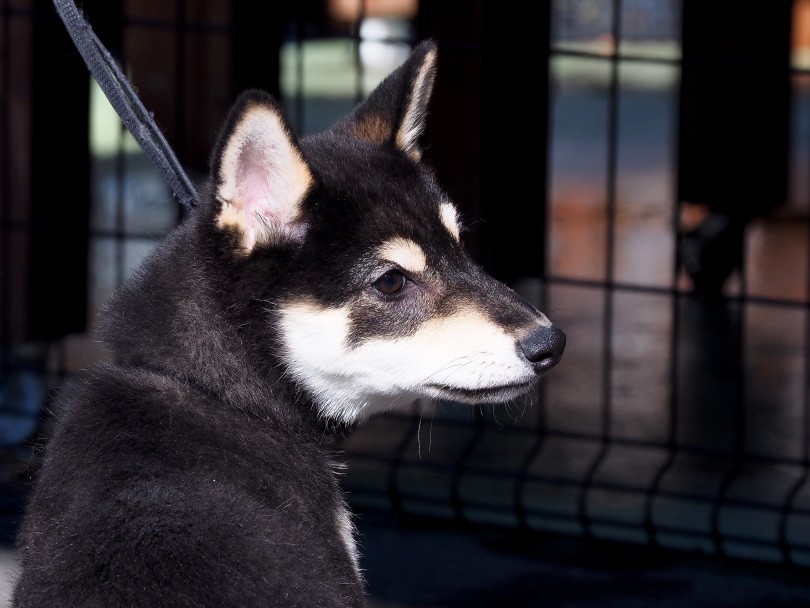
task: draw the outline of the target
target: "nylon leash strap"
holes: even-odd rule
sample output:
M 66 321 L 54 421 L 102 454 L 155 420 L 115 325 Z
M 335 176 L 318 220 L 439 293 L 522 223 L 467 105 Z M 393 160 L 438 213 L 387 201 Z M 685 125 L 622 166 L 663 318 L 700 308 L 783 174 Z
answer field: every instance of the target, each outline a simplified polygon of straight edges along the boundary
M 177 199 L 189 210 L 197 203 L 197 192 L 154 119 L 153 114 L 146 109 L 132 86 L 111 54 L 94 33 L 83 13 L 78 9 L 73 0 L 54 0 L 55 7 L 77 49 L 94 78 L 128 130 L 168 183 Z

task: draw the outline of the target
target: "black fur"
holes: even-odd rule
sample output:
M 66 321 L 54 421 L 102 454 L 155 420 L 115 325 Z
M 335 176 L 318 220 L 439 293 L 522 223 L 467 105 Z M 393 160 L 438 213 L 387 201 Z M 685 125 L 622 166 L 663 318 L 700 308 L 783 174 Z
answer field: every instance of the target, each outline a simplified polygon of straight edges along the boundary
M 344 501 L 333 470 L 335 458 L 322 438 L 341 424 L 320 414 L 311 394 L 287 373 L 276 322 L 280 303 L 309 299 L 325 307 L 354 303 L 351 338 L 359 343 L 371 336 L 411 334 L 426 316 L 449 313 L 474 297 L 504 327 L 517 328 L 540 314 L 475 266 L 439 221 L 436 205 L 446 199 L 429 170 L 418 162 L 418 142 L 398 149 L 396 134 L 415 94 L 429 96 L 433 64 L 424 63 L 436 46 L 427 41 L 360 106 L 330 131 L 297 141 L 285 121 L 282 126 L 294 152 L 301 155 L 312 176 L 295 222 L 305 229 L 304 238 L 289 238 L 240 252 L 239 230 L 217 224 L 222 205 L 217 199 L 224 150 L 246 111 L 258 105 L 279 113 L 278 104 L 261 91 L 247 92 L 235 105 L 212 155 L 212 176 L 200 206 L 158 246 L 139 271 L 116 292 L 105 312 L 103 333 L 115 362 L 93 366 L 59 402 L 56 422 L 18 540 L 22 571 L 12 599 L 15 607 L 247 607 L 270 606 L 343 607 L 364 605 L 363 585 L 336 520 Z M 433 273 L 400 298 L 412 299 L 395 310 L 370 285 L 384 270 L 371 254 L 380 244 L 399 235 L 423 244 Z M 426 64 L 430 78 L 420 90 Z

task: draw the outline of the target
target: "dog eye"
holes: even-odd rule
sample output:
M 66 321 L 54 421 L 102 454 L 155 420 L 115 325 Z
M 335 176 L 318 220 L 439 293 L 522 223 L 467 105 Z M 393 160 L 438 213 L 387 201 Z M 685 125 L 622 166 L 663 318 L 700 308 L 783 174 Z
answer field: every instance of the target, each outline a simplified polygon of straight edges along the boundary
M 373 283 L 373 286 L 380 292 L 388 295 L 396 293 L 403 289 L 403 288 L 407 282 L 405 275 L 401 272 L 397 270 L 390 270 L 385 273 Z

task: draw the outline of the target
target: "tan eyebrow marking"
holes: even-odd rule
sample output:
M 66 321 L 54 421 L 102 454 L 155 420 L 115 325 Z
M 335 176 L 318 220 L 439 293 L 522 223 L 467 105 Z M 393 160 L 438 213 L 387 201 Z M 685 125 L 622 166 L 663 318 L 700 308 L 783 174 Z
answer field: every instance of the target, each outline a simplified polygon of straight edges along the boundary
M 387 261 L 397 264 L 405 270 L 416 273 L 423 272 L 427 267 L 427 263 L 426 256 L 423 250 L 417 243 L 412 240 L 400 237 L 397 237 L 385 242 L 378 251 L 379 256 Z

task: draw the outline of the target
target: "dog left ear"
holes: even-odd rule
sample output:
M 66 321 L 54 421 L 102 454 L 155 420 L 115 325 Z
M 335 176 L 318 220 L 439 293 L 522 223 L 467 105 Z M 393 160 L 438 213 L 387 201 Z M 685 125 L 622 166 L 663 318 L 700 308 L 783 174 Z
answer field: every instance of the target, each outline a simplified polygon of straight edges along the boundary
M 393 144 L 416 161 L 421 160 L 422 152 L 419 139 L 425 127 L 425 119 L 435 77 L 437 53 L 437 44 L 432 41 L 424 41 L 415 47 L 408 59 L 377 86 L 347 117 L 335 124 L 332 130 L 350 134 L 377 144 Z
M 240 95 L 226 122 L 213 155 L 211 163 L 215 197 L 219 203 L 217 222 L 221 228 L 238 231 L 243 251 L 249 253 L 258 243 L 278 244 L 302 239 L 305 230 L 301 208 L 302 202 L 313 181 L 312 173 L 304 160 L 299 147 L 278 103 L 269 94 L 252 89 Z

